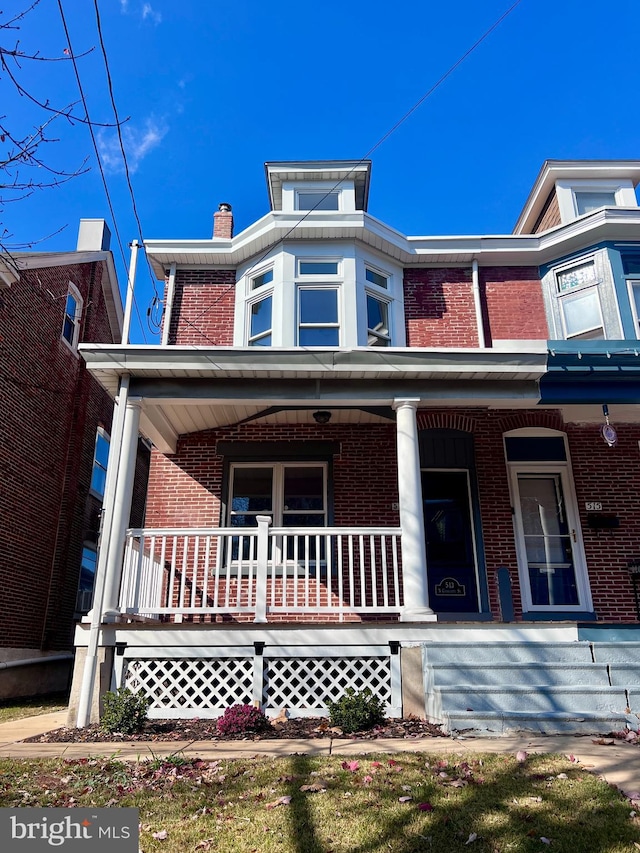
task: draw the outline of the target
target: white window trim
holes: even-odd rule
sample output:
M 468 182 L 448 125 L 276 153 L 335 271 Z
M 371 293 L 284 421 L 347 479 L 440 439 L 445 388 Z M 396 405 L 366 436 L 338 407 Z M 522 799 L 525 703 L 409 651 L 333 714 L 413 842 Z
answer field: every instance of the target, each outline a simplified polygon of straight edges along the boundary
M 563 330 L 563 338 L 566 340 L 580 340 L 582 337 L 600 329 L 602 330 L 602 339 L 606 339 L 606 330 L 602 310 L 598 285 L 592 285 L 575 288 L 575 289 L 559 295 L 560 314 Z M 593 290 L 596 296 L 600 323 L 577 332 L 568 333 L 564 309 L 564 305 L 571 302 L 587 293 L 587 292 Z
M 632 180 L 625 179 L 616 180 L 606 179 L 597 179 L 558 180 L 555 185 L 562 224 L 573 221 L 582 216 L 586 216 L 591 214 L 578 214 L 575 192 L 587 192 L 602 193 L 611 192 L 615 193 L 616 206 L 625 207 L 638 207 Z
M 66 295 L 65 297 L 63 322 L 60 336 L 62 341 L 74 354 L 78 355 L 77 349 L 79 341 L 81 321 L 83 309 L 83 299 L 76 285 L 71 281 L 69 281 Z M 67 316 L 66 310 L 69 294 L 73 297 L 76 303 L 76 311 L 73 323 L 73 341 L 68 341 L 64 334 L 64 329 Z
M 634 320 L 634 326 L 636 334 L 636 338 L 640 339 L 640 312 L 638 312 L 633 294 L 634 287 L 640 289 L 640 275 L 636 278 L 631 278 L 627 277 L 626 280 L 628 295 L 633 318 Z
M 373 345 L 368 343 L 369 334 L 373 334 L 380 339 L 388 341 L 384 348 L 389 348 L 392 344 L 392 334 L 393 322 L 392 318 L 393 308 L 393 301 L 384 290 L 381 294 L 379 287 L 375 292 L 367 287 L 365 289 L 365 319 L 367 330 L 367 348 L 378 348 Z M 386 336 L 376 332 L 370 329 L 368 321 L 368 311 L 366 307 L 367 296 L 387 306 L 387 324 L 388 332 Z
M 248 285 L 249 293 L 253 294 L 257 292 L 262 292 L 262 288 L 272 287 L 274 286 L 275 276 L 274 264 L 272 263 L 266 266 L 260 267 L 250 270 L 248 274 Z M 273 273 L 273 279 L 270 281 L 258 286 L 254 286 L 254 281 L 270 271 Z
M 311 280 L 328 281 L 334 281 L 338 278 L 343 279 L 343 257 L 338 257 L 320 256 L 316 257 L 310 256 L 296 256 L 296 279 L 302 282 Z M 336 263 L 336 273 L 303 273 L 300 271 L 301 263 Z
M 603 333 L 603 340 L 607 337 L 599 289 L 603 282 L 599 275 L 595 255 L 588 255 L 554 268 L 553 272 L 554 290 L 554 297 L 557 301 L 562 329 L 562 335 L 564 340 L 579 340 L 581 336 L 601 328 Z M 593 288 L 595 290 L 601 324 L 582 330 L 581 332 L 568 334 L 564 310 L 564 303 L 572 301 L 578 294 L 582 294 Z M 577 267 L 583 266 L 589 263 L 593 264 L 594 276 L 593 280 L 565 291 L 559 291 L 559 276 Z
M 297 282 L 295 295 L 296 303 L 296 326 L 295 330 L 296 346 L 306 348 L 315 347 L 326 348 L 327 345 L 321 344 L 309 345 L 300 343 L 300 329 L 338 329 L 338 348 L 342 345 L 344 331 L 343 329 L 341 303 L 342 299 L 342 283 L 334 281 L 315 280 L 311 281 Z M 300 313 L 300 293 L 305 290 L 333 290 L 336 294 L 336 307 L 337 321 L 332 323 L 323 322 L 313 323 L 302 323 Z
M 252 462 L 248 463 L 240 462 L 231 464 L 230 469 L 227 520 L 227 524 L 231 528 L 231 517 L 235 514 L 239 515 L 244 513 L 234 513 L 232 507 L 233 491 L 236 469 L 250 469 L 267 468 L 273 470 L 272 491 L 272 513 L 265 510 L 256 511 L 255 515 L 272 515 L 272 527 L 282 527 L 284 516 L 284 474 L 285 468 L 317 468 L 323 470 L 323 510 L 314 510 L 295 512 L 299 514 L 324 515 L 324 528 L 328 523 L 328 466 L 326 462 L 303 461 L 269 462 Z M 252 516 L 254 513 L 245 513 Z
M 261 346 L 260 344 L 256 345 L 253 341 L 271 335 L 271 342 L 270 347 L 274 345 L 273 337 L 274 325 L 274 292 L 273 283 L 269 282 L 270 287 L 266 286 L 258 288 L 252 292 L 252 298 L 246 299 L 246 345 L 253 348 Z M 269 330 L 261 333 L 255 336 L 251 335 L 251 323 L 252 309 L 254 305 L 264 301 L 271 297 L 271 321 Z
M 567 437 L 563 431 L 544 428 L 522 428 L 509 431 L 503 434 L 503 448 L 508 477 L 514 529 L 514 542 L 517 556 L 522 606 L 523 612 L 591 612 L 593 608 L 577 500 Z M 572 544 L 572 550 L 578 597 L 578 605 L 532 605 L 528 568 L 522 525 L 519 508 L 519 491 L 517 481 L 517 473 L 540 474 L 560 474 L 563 488 L 568 525 L 575 535 L 575 540 Z M 541 438 L 562 437 L 565 449 L 565 460 L 544 462 L 532 461 L 508 461 L 505 438 L 516 438 L 537 437 Z
M 310 215 L 314 217 L 334 217 L 342 213 L 351 213 L 356 212 L 355 197 L 355 185 L 353 180 L 345 180 L 338 182 L 330 180 L 326 181 L 310 181 L 282 182 L 282 211 L 299 213 L 306 216 Z M 338 195 L 338 210 L 300 210 L 298 204 L 298 193 L 317 193 L 323 195 L 335 191 Z

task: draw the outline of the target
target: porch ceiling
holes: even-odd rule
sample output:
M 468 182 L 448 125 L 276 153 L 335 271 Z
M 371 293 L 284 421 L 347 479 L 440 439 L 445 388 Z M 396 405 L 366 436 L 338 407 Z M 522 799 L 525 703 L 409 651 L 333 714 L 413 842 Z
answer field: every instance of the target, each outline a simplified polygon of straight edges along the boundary
M 538 349 L 519 354 L 496 350 L 342 349 L 338 350 L 272 349 L 258 352 L 250 348 L 163 347 L 135 347 L 107 345 L 84 345 L 80 348 L 90 371 L 114 397 L 122 374 L 131 376 L 130 393 L 143 399 L 141 429 L 163 452 L 174 453 L 179 435 L 236 424 L 257 417 L 263 423 L 313 423 L 312 412 L 321 408 L 332 412 L 331 423 L 362 424 L 388 422 L 385 414 L 374 409 L 392 406 L 395 399 L 410 398 L 418 400 L 421 407 L 474 406 L 486 408 L 535 406 L 539 401 L 538 381 L 546 369 L 546 349 L 543 341 Z

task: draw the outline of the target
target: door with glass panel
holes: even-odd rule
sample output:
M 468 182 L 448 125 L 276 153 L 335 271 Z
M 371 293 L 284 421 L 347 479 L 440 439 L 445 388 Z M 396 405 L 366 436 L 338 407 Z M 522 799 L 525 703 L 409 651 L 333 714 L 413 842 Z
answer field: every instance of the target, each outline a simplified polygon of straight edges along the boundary
M 565 470 L 532 471 L 512 470 L 512 485 L 515 503 L 514 507 L 524 610 L 571 610 L 585 606 L 582 579 L 584 573 L 578 541 L 577 522 Z
M 322 463 L 242 463 L 231 466 L 231 475 L 228 525 L 240 529 L 257 527 L 257 515 L 265 515 L 271 517 L 271 526 L 276 528 L 327 527 L 326 497 L 326 465 Z M 277 564 L 287 561 L 298 561 L 323 559 L 323 554 L 317 555 L 316 537 L 288 535 L 277 537 L 275 543 L 275 559 Z M 250 539 L 244 539 L 242 545 L 243 559 L 249 559 Z M 238 559 L 239 539 L 235 543 L 234 559 Z M 270 538 L 269 559 L 273 557 L 273 538 Z

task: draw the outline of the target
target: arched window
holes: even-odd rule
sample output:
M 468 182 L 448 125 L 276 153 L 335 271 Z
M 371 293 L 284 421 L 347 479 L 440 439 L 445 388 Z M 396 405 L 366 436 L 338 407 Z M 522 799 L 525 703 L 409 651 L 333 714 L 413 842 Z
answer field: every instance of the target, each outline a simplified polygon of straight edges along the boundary
M 61 335 L 62 339 L 71 349 L 75 351 L 79 342 L 80 326 L 82 314 L 83 300 L 76 286 L 70 281 L 68 287 L 67 295 L 65 305 L 65 310 Z

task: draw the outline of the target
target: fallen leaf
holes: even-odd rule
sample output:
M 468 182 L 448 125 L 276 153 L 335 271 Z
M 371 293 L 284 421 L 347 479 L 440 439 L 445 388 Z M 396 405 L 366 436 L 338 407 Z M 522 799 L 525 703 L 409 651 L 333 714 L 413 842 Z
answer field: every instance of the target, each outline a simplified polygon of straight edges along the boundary
M 457 780 L 453 780 L 450 784 L 450 787 L 458 788 L 462 788 L 468 785 L 468 782 L 464 780 L 460 779 L 455 779 Z
M 273 809 L 279 806 L 284 805 L 289 805 L 291 801 L 292 797 L 289 795 L 283 796 L 272 802 L 266 804 L 266 809 Z
M 568 779 L 568 777 L 566 773 L 561 773 L 556 776 L 557 779 Z
M 347 770 L 351 772 L 357 772 L 359 768 L 359 761 L 343 761 L 341 765 L 342 769 Z
M 418 804 L 418 809 L 421 811 L 429 812 L 433 811 L 433 807 L 431 803 L 427 802 L 423 802 L 423 803 Z
M 308 785 L 301 786 L 300 791 L 305 792 L 315 793 L 326 792 L 326 788 L 321 784 L 316 782 Z
M 567 757 L 570 762 L 575 763 L 579 760 L 572 754 L 569 754 Z
M 519 750 L 516 754 L 516 760 L 519 762 L 524 762 L 528 758 L 528 754 L 527 752 L 523 750 Z
M 467 845 L 473 843 L 477 838 L 478 837 L 476 833 L 471 833 L 468 838 L 464 845 Z
M 545 837 L 540 837 L 540 841 L 545 844 L 548 845 L 552 844 L 551 840 Z
M 403 796 L 398 798 L 399 803 L 404 803 L 412 801 L 413 798 L 410 796 Z
M 366 784 L 368 784 L 372 782 L 373 781 L 373 777 L 371 775 L 367 775 L 363 778 L 363 782 Z
M 152 837 L 157 840 L 166 840 L 168 836 L 168 832 L 166 830 L 162 830 L 157 832 L 152 833 Z

